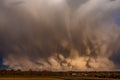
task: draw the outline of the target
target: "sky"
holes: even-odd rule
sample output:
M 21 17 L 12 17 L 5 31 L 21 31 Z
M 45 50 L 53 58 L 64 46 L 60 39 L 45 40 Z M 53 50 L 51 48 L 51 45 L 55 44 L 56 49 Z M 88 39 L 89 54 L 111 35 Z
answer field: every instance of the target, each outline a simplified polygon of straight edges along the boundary
M 1 56 L 0 54 L 0 70 L 8 68 L 6 67 L 8 66 L 6 66 L 2 64 L 3 62 L 3 57 L 2 52 L 0 52 Z
M 3 68 L 2 61 L 2 55 L 0 55 L 0 67 L 1 65 L 0 69 Z
M 115 13 L 115 23 L 118 25 L 120 25 L 120 14 L 119 16 L 120 12 L 120 11 L 119 11 Z
M 120 54 L 120 12 L 120 0 L 0 0 L 0 69 L 16 69 L 14 70 L 20 69 L 24 71 L 31 69 L 36 71 L 41 70 L 64 71 L 73 71 L 106 70 L 120 70 L 120 58 L 119 60 Z

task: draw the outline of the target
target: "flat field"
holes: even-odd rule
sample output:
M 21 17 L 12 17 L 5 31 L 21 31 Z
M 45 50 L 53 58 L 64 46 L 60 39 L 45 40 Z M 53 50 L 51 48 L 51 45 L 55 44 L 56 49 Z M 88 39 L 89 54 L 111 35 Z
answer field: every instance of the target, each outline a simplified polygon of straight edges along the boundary
M 62 79 L 50 78 L 0 78 L 0 80 L 62 80 Z
M 86 78 L 80 79 L 63 79 L 51 78 L 0 78 L 0 80 L 120 80 L 120 79 L 105 79 L 93 78 L 88 78 L 84 79 Z

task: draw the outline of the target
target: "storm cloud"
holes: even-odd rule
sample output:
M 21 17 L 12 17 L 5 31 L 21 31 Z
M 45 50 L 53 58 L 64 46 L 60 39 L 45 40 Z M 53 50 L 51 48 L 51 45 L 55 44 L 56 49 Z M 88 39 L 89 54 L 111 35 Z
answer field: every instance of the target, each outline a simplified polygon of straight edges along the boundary
M 0 53 L 3 57 L 2 64 L 10 69 L 14 69 L 29 70 L 29 69 L 36 70 L 50 70 L 55 71 L 86 70 L 116 70 L 120 68 L 120 61 L 118 57 L 120 56 L 120 42 L 119 44 L 120 36 L 120 25 L 117 23 L 120 23 L 118 17 L 120 17 L 119 11 L 120 9 L 120 0 L 0 0 Z

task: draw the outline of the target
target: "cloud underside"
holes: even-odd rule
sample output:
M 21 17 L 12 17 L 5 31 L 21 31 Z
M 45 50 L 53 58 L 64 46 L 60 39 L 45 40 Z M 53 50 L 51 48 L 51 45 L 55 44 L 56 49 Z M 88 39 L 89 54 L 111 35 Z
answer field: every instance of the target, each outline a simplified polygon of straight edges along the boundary
M 8 69 L 14 69 L 29 70 L 29 69 L 36 70 L 52 70 L 56 71 L 83 70 L 115 70 L 120 68 L 119 50 L 120 46 L 119 39 L 120 41 L 120 28 L 116 21 L 116 16 L 120 16 L 118 15 L 120 8 L 119 4 L 120 2 L 119 0 L 113 0 L 115 1 L 109 0 L 67 0 L 1 0 L 0 3 L 0 50 L 2 55 L 4 55 L 3 60 L 3 65 L 8 66 Z

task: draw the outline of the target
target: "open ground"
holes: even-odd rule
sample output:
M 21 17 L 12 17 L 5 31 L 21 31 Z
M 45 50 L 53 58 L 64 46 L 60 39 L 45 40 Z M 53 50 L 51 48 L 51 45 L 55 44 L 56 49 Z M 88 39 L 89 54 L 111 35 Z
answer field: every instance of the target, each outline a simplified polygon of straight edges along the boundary
M 111 79 L 107 78 L 109 79 L 105 78 L 107 79 L 94 78 L 83 78 L 79 79 L 81 78 L 77 79 L 78 78 L 74 79 L 63 79 L 51 78 L 0 78 L 0 80 L 120 80 L 120 79 Z

